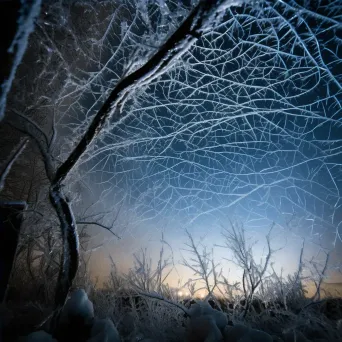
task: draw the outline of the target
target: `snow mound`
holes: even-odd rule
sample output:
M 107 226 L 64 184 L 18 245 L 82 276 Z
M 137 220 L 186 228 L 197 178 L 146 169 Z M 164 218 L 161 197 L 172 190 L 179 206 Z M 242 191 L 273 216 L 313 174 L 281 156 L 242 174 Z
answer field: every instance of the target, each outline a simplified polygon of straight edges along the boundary
M 52 336 L 44 331 L 41 330 L 41 331 L 34 332 L 24 338 L 23 338 L 22 342 L 58 342 Z
M 68 324 L 71 320 L 75 318 L 83 320 L 85 322 L 90 322 L 94 317 L 94 310 L 92 302 L 88 298 L 86 292 L 82 289 L 78 289 L 72 293 L 70 297 L 67 301 L 62 311 L 60 319 L 60 324 L 65 325 L 63 324 Z
M 222 312 L 216 310 L 212 308 L 208 302 L 197 301 L 196 303 L 192 304 L 189 310 L 190 319 L 187 325 L 187 341 L 196 342 L 209 342 L 222 341 L 224 328 L 228 323 L 228 319 L 226 314 Z
M 87 342 L 119 342 L 122 340 L 121 339 L 118 332 L 113 323 L 110 319 L 95 319 L 91 330 L 91 335 L 90 339 L 87 340 Z
M 52 336 L 43 331 L 39 331 L 31 334 L 26 337 L 23 342 L 52 342 L 73 341 L 96 342 L 120 342 L 122 341 L 116 327 L 110 319 L 99 319 L 94 317 L 94 308 L 85 291 L 80 289 L 73 292 L 63 307 L 57 327 Z M 237 324 L 232 326 L 228 325 L 228 317 L 226 313 L 217 310 L 211 307 L 207 301 L 197 301 L 191 305 L 188 312 L 189 316 L 186 328 L 186 342 L 273 342 L 273 338 L 265 332 L 250 328 L 241 324 Z M 138 339 L 136 335 L 134 320 L 134 316 L 129 315 L 120 323 L 127 331 L 131 330 L 137 341 L 153 342 L 153 340 L 142 335 Z
M 226 326 L 224 332 L 224 339 L 222 339 L 226 342 L 273 342 L 273 338 L 268 334 L 262 331 L 256 329 L 252 329 L 241 324 L 237 324 L 233 326 Z
M 215 323 L 220 330 L 223 330 L 224 328 L 228 323 L 228 319 L 226 314 L 221 311 L 216 310 L 212 308 L 208 302 L 204 301 L 197 301 L 197 302 L 191 305 L 189 312 L 190 315 L 193 319 L 197 317 L 204 316 L 210 316 L 214 319 Z

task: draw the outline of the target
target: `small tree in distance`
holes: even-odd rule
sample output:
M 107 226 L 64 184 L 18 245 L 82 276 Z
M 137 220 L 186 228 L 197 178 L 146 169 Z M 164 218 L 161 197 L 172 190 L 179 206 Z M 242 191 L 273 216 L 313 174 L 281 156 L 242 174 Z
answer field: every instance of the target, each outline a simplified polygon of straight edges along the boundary
M 221 233 L 226 245 L 219 245 L 215 244 L 215 246 L 224 248 L 232 253 L 232 259 L 224 258 L 224 260 L 234 263 L 239 269 L 243 270 L 242 283 L 244 308 L 243 313 L 244 318 L 249 311 L 254 297 L 259 287 L 267 279 L 271 258 L 274 252 L 271 248 L 270 241 L 270 236 L 273 226 L 270 230 L 266 237 L 268 251 L 263 264 L 257 264 L 252 251 L 252 245 L 247 245 L 244 229 L 241 225 L 231 224 L 231 228 L 227 228 Z M 216 268 L 220 265 L 215 263 L 213 257 L 213 252 L 209 254 L 204 246 L 202 253 L 200 250 L 198 244 L 195 244 L 193 237 L 187 232 L 190 243 L 185 245 L 189 248 L 188 251 L 195 257 L 187 259 L 183 258 L 183 265 L 192 270 L 197 277 L 196 279 L 191 279 L 191 283 L 203 281 L 204 285 L 195 291 L 206 290 L 207 294 L 205 301 L 212 299 L 217 302 L 217 299 L 214 293 L 215 289 L 222 293 L 220 286 L 224 287 L 226 291 L 225 297 L 233 302 L 237 296 L 236 292 L 239 292 L 239 282 L 231 284 L 227 278 L 223 276 L 222 268 L 219 272 Z
M 246 316 L 251 306 L 255 294 L 259 287 L 265 279 L 268 271 L 273 253 L 274 252 L 271 248 L 270 241 L 270 236 L 273 228 L 273 224 L 266 236 L 267 250 L 263 264 L 257 264 L 254 256 L 252 250 L 253 245 L 247 245 L 246 240 L 245 231 L 241 225 L 231 224 L 231 228 L 226 228 L 222 234 L 225 240 L 225 245 L 219 247 L 224 247 L 233 253 L 233 261 L 239 268 L 243 269 L 242 284 L 244 295 L 245 304 L 244 307 L 244 317 Z

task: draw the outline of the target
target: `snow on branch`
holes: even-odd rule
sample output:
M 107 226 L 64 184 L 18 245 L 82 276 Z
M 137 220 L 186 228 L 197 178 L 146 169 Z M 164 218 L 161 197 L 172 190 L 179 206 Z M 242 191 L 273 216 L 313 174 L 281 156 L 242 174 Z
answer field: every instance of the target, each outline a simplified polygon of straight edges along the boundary
M 66 160 L 57 170 L 54 183 L 59 183 L 63 181 L 79 160 L 87 148 L 98 135 L 109 118 L 114 115 L 116 121 L 121 120 L 122 108 L 125 101 L 135 90 L 157 78 L 169 69 L 173 62 L 178 59 L 193 46 L 193 45 L 204 33 L 209 31 L 209 29 L 213 23 L 217 23 L 218 19 L 227 8 L 228 4 L 232 5 L 231 0 L 206 1 L 202 0 L 180 26 L 162 46 L 157 53 L 140 68 L 120 81 L 111 92 L 101 108 L 96 115 L 79 143 Z
M 26 50 L 27 46 L 28 39 L 30 34 L 34 29 L 34 22 L 39 15 L 40 12 L 41 0 L 35 0 L 31 1 L 23 0 L 21 5 L 19 17 L 17 21 L 18 26 L 16 34 L 7 52 L 13 56 L 12 65 L 10 69 L 8 78 L 1 83 L 0 102 L 0 122 L 3 117 L 5 111 L 6 105 L 7 96 L 11 88 L 12 83 L 15 77 L 17 69 L 20 64 Z
M 3 190 L 6 178 L 8 175 L 12 167 L 15 162 L 19 157 L 24 150 L 28 142 L 28 139 L 22 139 L 11 155 L 9 159 L 5 164 L 0 171 L 0 192 Z

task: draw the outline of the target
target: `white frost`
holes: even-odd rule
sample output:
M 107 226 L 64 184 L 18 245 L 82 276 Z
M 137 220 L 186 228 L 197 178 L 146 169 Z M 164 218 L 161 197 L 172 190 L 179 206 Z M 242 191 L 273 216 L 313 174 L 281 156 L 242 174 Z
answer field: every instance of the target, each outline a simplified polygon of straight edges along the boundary
M 2 119 L 5 111 L 6 103 L 7 96 L 9 92 L 16 73 L 16 71 L 21 62 L 23 56 L 27 47 L 28 38 L 30 34 L 34 29 L 34 21 L 38 16 L 40 12 L 41 0 L 36 0 L 30 1 L 22 0 L 21 5 L 20 14 L 17 22 L 18 24 L 17 32 L 13 40 L 11 45 L 8 50 L 8 53 L 14 54 L 12 66 L 7 80 L 5 80 L 1 86 L 0 103 L 0 120 Z

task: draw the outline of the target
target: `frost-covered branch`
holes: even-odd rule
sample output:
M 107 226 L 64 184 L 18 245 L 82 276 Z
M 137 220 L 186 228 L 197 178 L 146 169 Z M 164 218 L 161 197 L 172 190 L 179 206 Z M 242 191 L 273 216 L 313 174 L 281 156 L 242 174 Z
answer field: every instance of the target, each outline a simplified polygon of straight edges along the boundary
M 135 71 L 121 80 L 110 93 L 101 108 L 95 116 L 82 138 L 63 164 L 57 169 L 54 183 L 58 184 L 63 181 L 82 156 L 86 149 L 99 134 L 107 121 L 113 116 L 115 121 L 122 121 L 122 116 L 123 106 L 128 97 L 133 95 L 134 91 L 152 82 L 169 70 L 173 63 L 182 57 L 204 33 L 208 33 L 215 23 L 218 23 L 218 17 L 222 17 L 229 4 L 232 5 L 231 0 L 218 0 L 216 1 L 201 1 L 173 34 L 145 64 Z
M 119 239 L 122 239 L 114 232 L 113 231 L 113 226 L 109 227 L 105 225 L 98 222 L 92 221 L 76 221 L 77 225 L 92 225 L 100 227 L 106 230 Z
M 55 133 L 46 133 L 53 163 L 51 195 L 59 211 L 71 209 L 66 197 L 78 186 L 89 187 L 89 193 L 96 194 L 106 210 L 114 208 L 125 198 L 125 219 L 134 221 L 134 228 L 151 221 L 156 226 L 166 219 L 179 228 L 199 227 L 210 221 L 215 228 L 232 211 L 256 229 L 264 227 L 276 217 L 279 225 L 286 229 L 288 217 L 295 217 L 291 226 L 297 235 L 304 234 L 314 240 L 324 227 L 335 232 L 334 243 L 340 238 L 341 178 L 342 172 L 340 160 L 342 155 L 341 124 L 341 44 L 340 35 L 341 9 L 334 0 L 309 2 L 304 8 L 299 1 L 215 2 L 203 1 L 189 16 L 189 8 L 177 1 L 146 2 L 133 0 L 97 2 L 77 2 L 78 7 L 67 6 L 60 0 L 45 6 L 32 36 L 31 57 L 35 64 L 24 63 L 11 98 L 11 105 L 46 132 L 51 126 Z M 70 234 L 76 225 L 71 216 L 62 216 L 64 230 L 71 224 Z M 39 139 L 44 146 L 46 138 L 27 120 L 23 119 Z M 248 293 L 250 280 L 248 262 L 243 282 Z M 231 4 L 220 13 L 213 6 Z M 200 14 L 206 7 L 209 11 L 202 19 Z M 96 219 L 79 219 L 85 222 L 100 222 Z M 249 250 L 238 251 L 248 257 Z M 22 92 L 22 81 L 26 82 Z
M 150 298 L 153 299 L 166 303 L 171 306 L 176 307 L 182 311 L 183 311 L 186 316 L 186 317 L 190 317 L 190 311 L 183 305 L 179 303 L 169 300 L 166 298 L 158 294 L 149 293 L 143 292 L 138 292 L 138 294 L 144 297 Z
M 16 148 L 10 156 L 8 160 L 5 164 L 6 165 L 1 165 L 0 176 L 0 192 L 3 190 L 5 183 L 6 178 L 8 175 L 13 165 L 18 158 L 24 150 L 28 142 L 28 139 L 22 139 L 18 146 Z
M 11 63 L 8 75 L 6 79 L 2 81 L 0 92 L 0 122 L 2 119 L 5 111 L 7 99 L 7 96 L 10 90 L 17 71 L 17 69 L 21 62 L 27 47 L 28 38 L 34 29 L 34 23 L 40 12 L 41 0 L 35 0 L 31 1 L 23 0 L 19 11 L 19 16 L 17 22 L 17 30 L 13 40 L 7 52 L 11 57 Z
M 242 281 L 245 304 L 243 316 L 245 317 L 249 311 L 255 294 L 259 286 L 263 282 L 270 263 L 271 258 L 274 252 L 271 248 L 270 235 L 272 231 L 273 225 L 266 236 L 267 247 L 267 251 L 264 262 L 259 264 L 256 263 L 252 250 L 252 245 L 247 245 L 244 227 L 231 223 L 231 228 L 226 228 L 222 234 L 224 238 L 225 245 L 218 247 L 223 247 L 232 252 L 234 263 L 243 270 Z
M 218 274 L 216 269 L 219 265 L 214 263 L 213 256 L 213 252 L 207 252 L 206 247 L 203 247 L 202 252 L 199 245 L 200 243 L 196 244 L 192 235 L 187 231 L 186 231 L 188 239 L 190 240 L 190 243 L 184 244 L 188 247 L 187 251 L 191 254 L 191 258 L 183 257 L 182 263 L 185 267 L 189 268 L 197 278 L 192 281 L 203 281 L 205 286 L 196 290 L 197 291 L 204 289 L 207 293 L 206 300 L 213 298 L 215 301 L 214 291 L 218 285 L 221 273 Z

